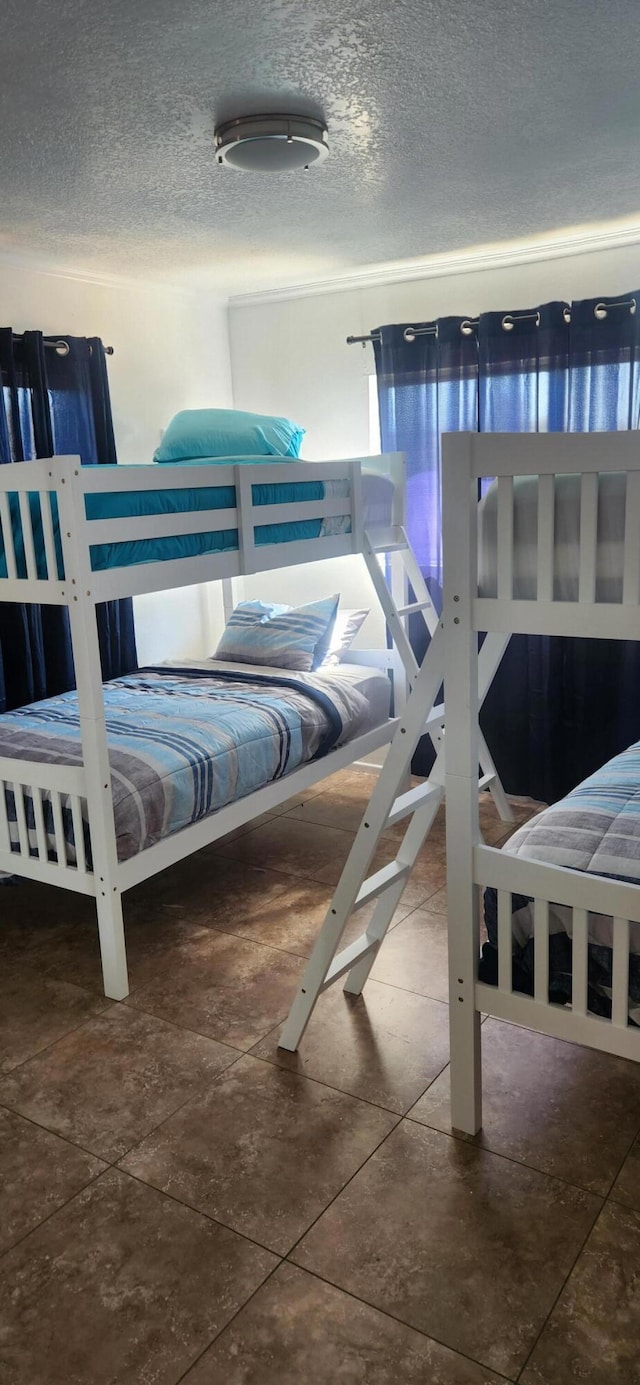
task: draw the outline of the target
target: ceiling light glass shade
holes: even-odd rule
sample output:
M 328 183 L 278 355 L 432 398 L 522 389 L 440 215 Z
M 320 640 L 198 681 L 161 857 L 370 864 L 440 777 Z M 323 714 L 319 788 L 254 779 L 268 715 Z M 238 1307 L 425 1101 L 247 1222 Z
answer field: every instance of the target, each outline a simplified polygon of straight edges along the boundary
M 241 118 L 227 121 L 215 130 L 216 156 L 218 162 L 243 171 L 271 173 L 292 171 L 318 165 L 324 161 L 329 151 L 326 127 L 322 121 L 303 116 L 266 115 Z

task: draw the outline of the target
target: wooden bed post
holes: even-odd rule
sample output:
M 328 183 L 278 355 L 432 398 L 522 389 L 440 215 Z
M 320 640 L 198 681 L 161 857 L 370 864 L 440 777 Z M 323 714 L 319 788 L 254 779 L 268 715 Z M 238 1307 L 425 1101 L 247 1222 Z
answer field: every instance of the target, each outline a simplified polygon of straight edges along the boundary
M 74 482 L 80 472 L 80 458 L 65 458 L 60 466 L 56 465 L 56 479 L 65 572 L 65 581 L 72 641 L 85 776 L 92 861 L 105 995 L 112 999 L 123 1000 L 129 992 L 110 769 L 108 754 L 96 605 L 92 597 L 92 577 L 84 490 Z
M 473 625 L 473 601 L 477 593 L 477 484 L 472 474 L 473 436 L 461 434 L 443 436 L 443 510 L 445 671 L 447 898 L 449 941 L 449 961 L 452 1127 L 474 1135 L 482 1125 L 481 1047 L 480 1018 L 475 999 L 479 951 L 478 891 L 474 883 L 474 850 L 479 841 L 478 766 L 479 761 L 478 636 Z

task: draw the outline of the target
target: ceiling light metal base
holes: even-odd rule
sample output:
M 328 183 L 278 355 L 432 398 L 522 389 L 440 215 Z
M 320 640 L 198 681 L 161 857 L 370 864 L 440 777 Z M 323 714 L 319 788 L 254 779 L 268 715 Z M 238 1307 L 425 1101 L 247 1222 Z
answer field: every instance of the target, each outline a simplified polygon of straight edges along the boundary
M 329 152 L 327 129 L 323 121 L 306 116 L 266 114 L 241 117 L 224 122 L 215 130 L 216 158 L 218 163 L 244 171 L 269 173 L 294 171 L 298 169 L 307 169 L 323 163 Z

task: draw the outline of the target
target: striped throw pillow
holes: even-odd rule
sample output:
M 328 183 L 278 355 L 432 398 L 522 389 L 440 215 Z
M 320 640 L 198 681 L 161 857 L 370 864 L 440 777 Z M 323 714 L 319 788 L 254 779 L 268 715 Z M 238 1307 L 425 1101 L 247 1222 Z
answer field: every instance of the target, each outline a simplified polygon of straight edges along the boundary
M 321 663 L 327 653 L 338 609 L 339 593 L 328 598 L 297 608 L 286 609 L 257 601 L 240 603 L 234 611 L 223 633 L 214 657 L 229 662 L 255 664 L 306 672 L 310 671 Z

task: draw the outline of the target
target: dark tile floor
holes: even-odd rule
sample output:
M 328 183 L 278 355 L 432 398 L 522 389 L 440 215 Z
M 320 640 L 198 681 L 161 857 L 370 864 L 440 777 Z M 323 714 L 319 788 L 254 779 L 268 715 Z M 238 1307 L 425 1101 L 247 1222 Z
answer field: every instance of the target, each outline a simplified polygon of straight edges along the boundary
M 123 1006 L 103 999 L 95 931 L 88 900 L 32 885 L 0 890 L 0 1379 L 3 1385 L 397 1385 L 640 1385 L 640 1067 L 489 1019 L 484 1023 L 485 1123 L 476 1140 L 452 1136 L 449 1121 L 444 822 L 437 820 L 362 998 L 353 1000 L 334 987 L 321 1000 L 297 1056 L 277 1050 L 279 1031 L 371 787 L 369 777 L 349 771 L 131 892 L 125 903 L 132 994 Z M 483 828 L 492 843 L 505 836 L 491 804 L 483 799 Z M 377 866 L 394 852 L 391 833 L 378 853 Z

